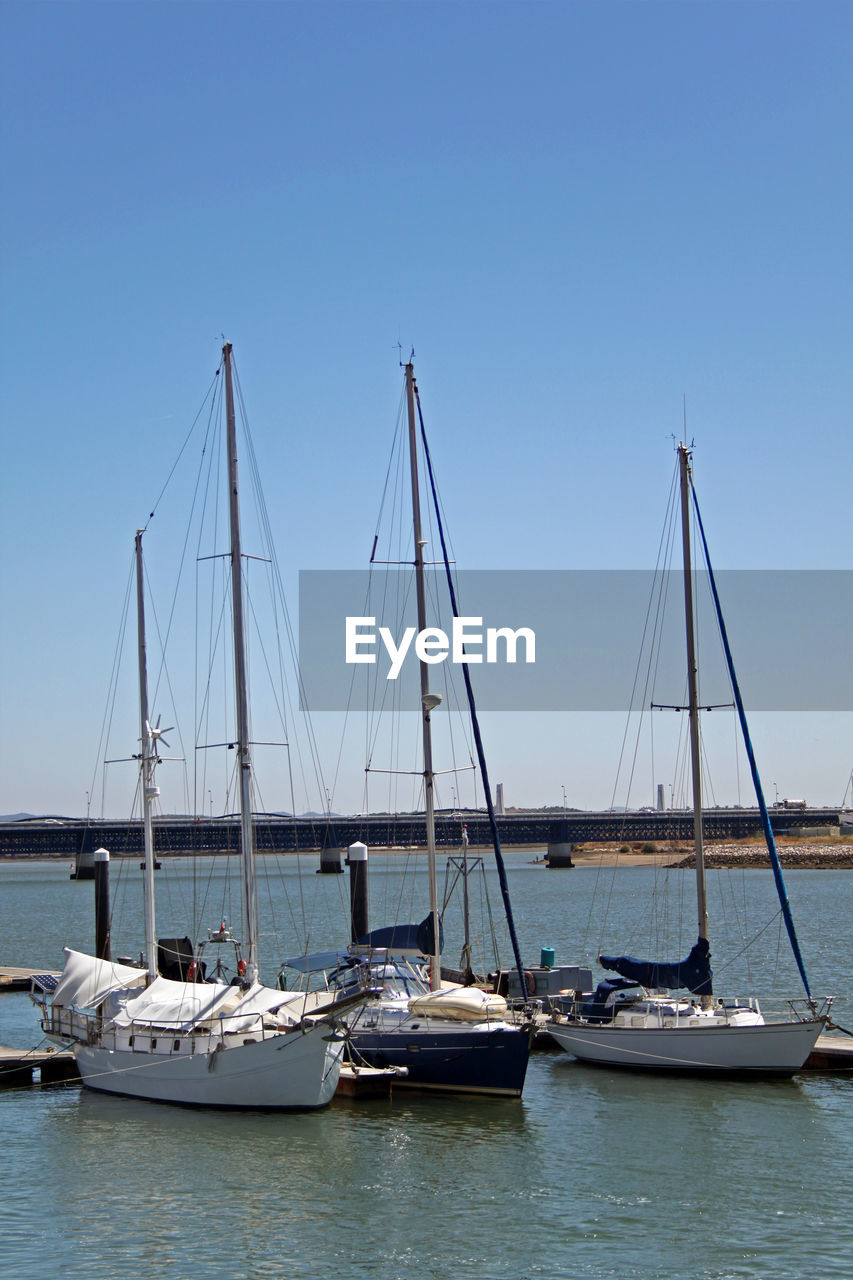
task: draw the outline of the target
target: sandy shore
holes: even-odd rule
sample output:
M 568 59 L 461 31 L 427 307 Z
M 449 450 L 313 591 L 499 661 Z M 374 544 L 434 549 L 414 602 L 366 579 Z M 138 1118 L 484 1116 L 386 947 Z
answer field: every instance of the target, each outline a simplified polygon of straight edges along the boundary
M 614 845 L 586 845 L 572 851 L 572 859 L 575 865 L 633 866 L 654 865 L 659 866 L 694 867 L 693 849 L 685 843 L 659 846 L 656 852 L 644 852 L 640 849 L 625 851 Z M 778 841 L 777 847 L 783 869 L 853 869 L 853 842 L 841 841 L 816 842 Z M 712 842 L 705 845 L 705 865 L 711 869 L 730 867 L 768 867 L 768 857 L 764 843 Z

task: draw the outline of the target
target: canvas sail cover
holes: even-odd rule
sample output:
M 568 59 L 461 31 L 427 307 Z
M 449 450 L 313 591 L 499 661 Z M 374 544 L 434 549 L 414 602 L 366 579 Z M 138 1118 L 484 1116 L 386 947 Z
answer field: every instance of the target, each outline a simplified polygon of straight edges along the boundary
M 229 1031 L 246 1031 L 262 1022 L 264 1015 L 274 1016 L 277 1022 L 292 1025 L 298 1023 L 306 1009 L 306 994 L 301 992 L 288 992 L 263 986 L 259 983 L 255 983 L 229 1012 L 224 1028 Z M 325 1003 L 332 1003 L 334 997 L 325 992 Z
M 218 983 L 183 983 L 158 976 L 146 990 L 127 1002 L 115 1018 L 116 1025 L 127 1026 L 132 1024 L 154 1026 L 178 1030 L 190 1030 L 198 1023 L 226 1016 L 244 995 L 240 988 Z
M 476 987 L 453 986 L 415 996 L 409 1000 L 409 1009 L 414 1014 L 460 1021 L 477 1022 L 505 1018 L 507 1014 L 507 1002 L 502 996 L 484 991 Z
M 648 988 L 662 988 L 668 990 L 685 988 L 697 995 L 712 995 L 712 972 L 710 964 L 710 950 L 708 940 L 700 937 L 685 960 L 675 963 L 662 963 L 639 960 L 628 956 L 612 957 L 601 955 L 598 962 L 606 969 L 617 972 L 623 977 Z
M 391 926 L 372 930 L 358 940 L 358 945 L 386 950 L 394 954 L 410 953 L 427 956 L 433 954 L 435 937 L 432 913 L 419 924 L 408 924 Z M 439 921 L 439 934 L 438 951 L 442 951 L 444 942 L 443 925 Z
M 238 986 L 230 986 L 219 983 L 185 983 L 158 977 L 147 990 L 127 1002 L 114 1018 L 117 1026 L 140 1025 L 187 1031 L 203 1026 L 227 1032 L 242 1032 L 261 1027 L 265 1015 L 274 1016 L 279 1024 L 296 1025 L 306 1010 L 306 995 L 296 992 L 284 992 L 256 983 L 246 991 Z M 332 1003 L 334 999 L 325 993 L 324 1003 Z
M 65 947 L 66 964 L 53 996 L 52 1005 L 64 1008 L 88 1009 L 97 1007 L 110 992 L 143 985 L 148 977 L 148 970 L 106 961 Z
M 359 963 L 358 959 L 347 952 L 339 951 L 327 951 L 298 956 L 282 961 L 282 966 L 305 974 L 338 969 L 347 969 Z

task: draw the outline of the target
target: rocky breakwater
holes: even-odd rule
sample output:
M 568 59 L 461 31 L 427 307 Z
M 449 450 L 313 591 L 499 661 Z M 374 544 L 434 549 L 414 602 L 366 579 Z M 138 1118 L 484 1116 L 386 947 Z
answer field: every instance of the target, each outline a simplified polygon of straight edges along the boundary
M 783 869 L 853 869 L 853 842 L 836 842 L 776 844 Z M 766 868 L 768 864 L 768 855 L 764 845 L 746 845 L 733 842 L 709 844 L 705 846 L 705 866 L 710 869 L 737 867 L 755 867 Z M 695 859 L 692 854 L 675 865 L 686 868 L 695 867 Z

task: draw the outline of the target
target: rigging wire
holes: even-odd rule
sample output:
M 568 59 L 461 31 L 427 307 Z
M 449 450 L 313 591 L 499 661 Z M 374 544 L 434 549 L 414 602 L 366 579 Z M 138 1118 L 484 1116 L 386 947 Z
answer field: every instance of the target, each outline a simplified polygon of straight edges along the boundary
M 107 695 L 98 742 L 96 757 L 90 788 L 90 795 L 94 796 L 97 777 L 101 772 L 101 800 L 100 809 L 102 818 L 105 811 L 106 774 L 106 762 L 103 757 L 108 753 L 118 688 L 119 674 L 121 666 L 131 600 L 133 593 L 135 570 L 135 555 L 132 555 L 113 657 Z
M 656 674 L 657 666 L 652 667 L 652 662 L 656 663 L 657 657 L 656 651 L 662 614 L 662 605 L 666 598 L 665 581 L 661 566 L 669 563 L 666 557 L 671 547 L 671 529 L 676 491 L 677 469 L 674 473 L 662 531 L 660 539 L 652 586 L 647 606 L 629 702 L 629 715 L 623 735 L 610 807 L 614 806 L 626 748 L 631 715 L 637 703 L 637 692 L 650 624 L 652 628 L 650 653 L 644 679 L 641 707 L 641 714 L 649 691 L 652 670 Z M 628 784 L 629 794 L 636 760 L 636 744 Z
M 272 527 L 239 376 L 235 370 L 235 387 L 255 503 L 255 512 L 268 568 L 265 576 L 276 644 L 276 662 L 271 662 L 250 590 L 250 576 L 246 573 L 247 595 L 251 602 L 251 615 L 256 623 L 252 637 L 260 646 L 271 689 L 275 690 L 275 704 L 282 730 L 287 763 L 286 778 L 290 792 L 290 806 L 294 824 L 298 804 L 294 774 L 294 756 L 305 803 L 310 805 L 312 790 L 316 789 L 324 813 L 327 831 L 332 800 L 326 784 L 316 732 L 310 710 L 310 703 L 299 661 L 295 632 L 284 588 L 281 564 L 272 534 Z M 303 924 L 303 939 L 310 928 L 302 879 L 298 876 L 299 911 Z M 307 757 L 302 748 L 296 711 L 298 699 Z M 280 879 L 286 898 L 291 901 L 282 865 Z M 301 864 L 297 840 L 297 869 Z M 255 785 L 260 786 L 256 772 Z M 290 656 L 285 662 L 285 650 Z
M 217 384 L 217 380 L 221 372 L 222 362 L 215 372 L 197 413 L 188 431 L 159 494 L 154 503 L 151 511 L 142 532 L 146 531 L 157 510 L 176 471 L 183 455 L 195 431 L 197 423 Z
M 311 715 L 308 709 L 309 701 L 297 655 L 298 650 L 293 625 L 284 590 L 280 563 L 276 553 L 268 510 L 261 482 L 260 471 L 249 426 L 241 384 L 235 368 L 235 391 L 240 410 L 259 522 L 266 551 L 269 558 L 293 668 L 295 685 L 303 711 L 306 739 L 315 782 L 321 796 L 325 795 L 326 789 L 319 749 Z M 287 680 L 284 687 L 286 710 L 283 727 L 287 738 L 287 712 L 290 717 L 290 723 L 295 724 L 295 713 L 292 705 L 289 682 Z M 298 758 L 303 776 L 303 785 L 308 787 L 300 751 Z
M 528 993 L 519 944 L 515 928 L 500 840 L 491 794 L 484 752 L 474 700 L 468 664 L 463 664 L 463 674 L 487 808 L 499 880 L 514 957 L 519 976 L 522 996 L 526 1000 Z M 419 392 L 415 383 L 414 393 L 433 503 L 435 510 L 451 604 L 454 618 L 459 616 L 453 578 L 438 500 L 432 465 L 425 430 Z
M 636 716 L 636 730 L 627 781 L 626 810 L 629 803 L 637 762 L 646 706 L 654 690 L 659 667 L 661 636 L 669 583 L 668 570 L 673 552 L 678 470 L 677 465 L 674 469 L 660 537 L 629 702 L 629 708 L 622 739 L 610 805 L 613 810 L 625 758 L 632 719 Z M 604 909 L 598 916 L 598 930 L 597 955 L 601 951 L 614 894 L 617 868 L 615 864 L 610 875 Z M 587 944 L 597 900 L 602 867 L 599 862 L 596 872 L 587 926 L 584 936 L 584 949 Z M 637 698 L 642 674 L 642 693 Z
M 807 996 L 811 997 L 808 980 L 794 925 L 785 883 L 753 750 L 724 620 L 695 488 L 691 482 L 691 488 L 698 526 L 716 612 L 720 637 L 723 646 L 749 764 L 778 895 L 791 947 Z
M 145 529 L 162 506 L 166 495 L 194 440 L 201 436 L 189 511 L 183 530 L 172 594 L 165 614 L 154 606 L 151 584 L 146 571 L 147 592 L 160 648 L 159 664 L 154 672 L 152 708 L 165 690 L 176 708 L 175 683 L 167 656 L 173 636 L 184 626 L 179 607 L 188 562 L 194 546 L 196 619 L 194 629 L 198 676 L 192 684 L 194 729 L 198 742 L 210 741 L 215 706 L 220 696 L 213 691 L 221 687 L 223 723 L 228 731 L 233 712 L 226 689 L 229 661 L 224 637 L 228 590 L 218 591 L 222 557 L 210 558 L 203 569 L 202 540 L 212 533 L 215 545 L 220 533 L 222 450 L 212 447 L 222 435 L 223 397 L 220 365 L 152 507 Z M 274 698 L 272 703 L 287 732 L 288 718 L 292 716 L 286 666 L 283 660 L 285 634 L 294 653 L 293 631 L 282 590 L 280 608 L 271 590 L 278 655 L 277 663 L 267 644 L 252 645 L 256 666 L 265 673 L 271 687 L 285 687 L 286 696 Z M 192 858 L 192 908 L 182 914 L 198 921 L 216 893 L 220 894 L 223 919 L 228 912 L 229 878 L 220 890 L 214 883 L 213 863 L 219 860 Z M 127 631 L 134 572 L 132 561 L 123 605 L 121 633 L 114 653 L 109 695 L 101 729 L 97 755 L 103 756 L 114 727 L 124 635 Z M 205 811 L 205 791 L 210 795 L 212 815 L 211 758 L 203 748 L 193 752 L 191 801 L 187 793 L 188 782 L 185 759 L 184 780 L 185 810 Z M 238 383 L 238 395 L 261 528 L 268 547 L 273 545 L 242 394 Z M 225 758 L 223 815 L 228 812 L 235 784 L 233 759 Z M 315 765 L 314 776 L 323 784 L 313 728 L 308 719 L 309 748 Z M 261 635 L 252 580 L 255 575 L 247 575 L 253 623 Z M 273 567 L 266 580 L 281 590 L 281 572 L 273 552 Z M 291 800 L 295 798 L 292 753 L 289 741 L 286 746 Z M 206 612 L 202 602 L 205 579 L 214 587 Z M 171 903 L 172 885 L 167 877 L 161 892 L 166 904 Z M 105 808 L 107 772 L 104 764 L 100 810 Z M 231 824 L 224 824 L 223 833 L 230 844 Z M 137 776 L 134 808 L 139 806 L 139 780 Z M 176 726 L 183 749 L 183 736 L 176 710 Z M 303 767 L 303 781 L 307 788 L 308 779 Z

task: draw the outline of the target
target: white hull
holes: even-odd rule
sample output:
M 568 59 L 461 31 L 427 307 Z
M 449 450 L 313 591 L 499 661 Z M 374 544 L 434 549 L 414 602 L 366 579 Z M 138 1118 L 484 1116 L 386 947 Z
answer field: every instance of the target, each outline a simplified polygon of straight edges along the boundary
M 569 1021 L 548 1023 L 547 1030 L 560 1046 L 582 1061 L 608 1066 L 698 1074 L 791 1075 L 802 1068 L 824 1026 L 825 1018 L 811 1020 L 743 1026 L 713 1025 L 706 1027 L 631 1027 L 607 1025 L 587 1025 Z
M 306 1030 L 298 1030 L 210 1051 L 191 1052 L 191 1039 L 181 1043 L 181 1049 L 162 1053 L 121 1048 L 115 1049 L 79 1043 L 73 1047 L 84 1086 L 94 1090 L 153 1101 L 205 1107 L 303 1110 L 319 1108 L 330 1102 L 338 1083 L 344 1046 L 343 1040 L 334 1036 L 327 1024 L 320 1023 Z

